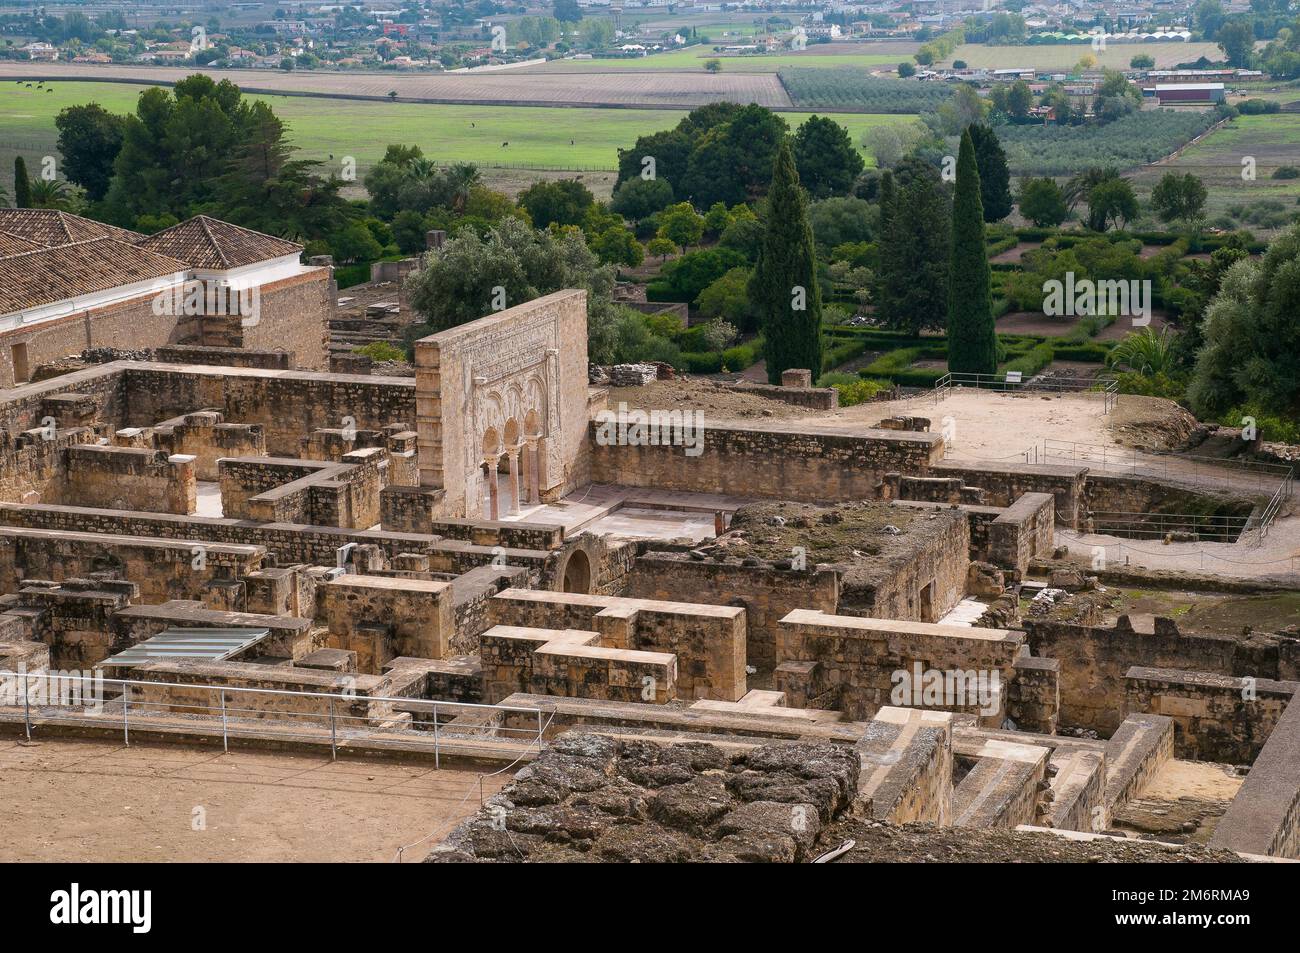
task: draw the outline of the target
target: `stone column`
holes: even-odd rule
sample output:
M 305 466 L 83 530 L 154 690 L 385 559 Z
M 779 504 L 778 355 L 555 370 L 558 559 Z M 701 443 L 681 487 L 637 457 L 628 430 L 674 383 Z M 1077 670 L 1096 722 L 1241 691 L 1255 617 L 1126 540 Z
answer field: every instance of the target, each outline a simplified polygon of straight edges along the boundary
M 490 457 L 485 460 L 488 470 L 487 476 L 489 493 L 489 508 L 488 519 L 494 521 L 499 519 L 498 457 Z
M 516 516 L 520 515 L 520 492 L 522 483 L 519 470 L 521 459 L 520 452 L 522 448 L 517 445 L 507 450 L 510 467 L 509 477 L 510 507 L 509 511 L 511 515 Z
M 527 441 L 525 450 L 527 485 L 528 498 L 530 503 L 536 504 L 541 503 L 539 485 L 540 485 L 539 468 L 538 441 L 534 438 Z

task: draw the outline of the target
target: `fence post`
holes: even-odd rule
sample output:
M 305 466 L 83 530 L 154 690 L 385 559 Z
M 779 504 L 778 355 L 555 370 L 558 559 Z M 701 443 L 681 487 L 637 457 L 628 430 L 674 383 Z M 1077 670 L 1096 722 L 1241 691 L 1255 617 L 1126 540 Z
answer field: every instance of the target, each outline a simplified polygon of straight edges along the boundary
M 220 689 L 220 701 L 222 721 L 223 739 L 223 751 L 228 752 L 228 738 L 227 713 L 224 687 Z
M 440 769 L 439 729 L 437 705 L 434 701 L 433 708 L 434 736 L 435 746 L 435 770 Z
M 123 694 L 123 720 L 124 744 L 129 747 L 129 720 L 128 716 L 129 700 L 129 684 Z
M 337 760 L 336 727 L 334 701 L 333 696 L 329 700 L 329 710 L 331 737 L 331 748 L 332 760 Z
M 31 736 L 30 699 L 30 687 L 28 683 L 29 674 L 24 672 L 22 676 L 23 682 L 24 711 L 26 740 L 31 741 Z

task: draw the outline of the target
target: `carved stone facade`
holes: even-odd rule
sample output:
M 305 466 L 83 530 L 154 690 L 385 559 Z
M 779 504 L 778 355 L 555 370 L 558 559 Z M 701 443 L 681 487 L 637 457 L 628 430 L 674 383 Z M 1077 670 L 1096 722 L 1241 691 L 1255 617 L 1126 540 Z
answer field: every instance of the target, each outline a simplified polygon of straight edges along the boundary
M 522 505 L 555 500 L 581 485 L 586 479 L 587 358 L 586 291 L 565 290 L 416 341 L 416 408 L 421 486 L 444 490 L 439 516 L 496 519 L 518 514 Z

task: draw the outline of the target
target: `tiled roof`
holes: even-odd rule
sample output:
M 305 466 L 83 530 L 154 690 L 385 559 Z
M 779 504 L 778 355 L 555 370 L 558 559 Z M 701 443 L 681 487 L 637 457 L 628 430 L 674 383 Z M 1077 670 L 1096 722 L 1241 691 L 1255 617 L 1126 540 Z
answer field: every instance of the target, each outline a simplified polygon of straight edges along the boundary
M 0 231 L 0 257 L 21 253 L 45 247 L 41 244 L 30 240 L 21 236 L 2 231 Z
M 0 314 L 9 314 L 142 281 L 165 278 L 189 269 L 184 262 L 112 238 L 95 238 L 89 240 L 0 257 Z
M 301 252 L 301 245 L 205 216 L 200 215 L 139 241 L 138 246 L 183 260 L 195 269 L 222 270 L 245 266 Z
M 126 242 L 136 242 L 145 237 L 138 233 L 105 224 L 62 211 L 47 209 L 0 208 L 0 230 L 29 240 L 43 246 L 50 247 L 99 238 L 111 238 Z

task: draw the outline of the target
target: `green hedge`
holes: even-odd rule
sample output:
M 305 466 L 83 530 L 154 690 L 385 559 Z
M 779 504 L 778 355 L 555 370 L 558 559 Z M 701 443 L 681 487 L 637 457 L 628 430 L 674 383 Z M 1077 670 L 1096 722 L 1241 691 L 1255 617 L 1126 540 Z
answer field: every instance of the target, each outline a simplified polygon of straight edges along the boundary
M 918 347 L 907 347 L 890 351 L 878 357 L 862 371 L 862 377 L 889 377 L 907 370 L 913 362 L 920 357 L 922 349 Z
M 924 368 L 920 369 L 911 369 L 892 374 L 884 383 L 892 383 L 900 386 L 926 388 L 933 387 L 941 377 L 945 376 L 949 372 L 944 368 Z M 858 372 L 865 379 L 874 380 L 878 378 L 868 375 L 864 369 Z
M 829 369 L 836 368 L 862 355 L 867 349 L 867 341 L 860 339 L 826 338 L 824 346 L 822 367 Z
M 1049 227 L 1027 227 L 1016 229 L 1015 233 L 1021 241 L 1030 242 L 1041 242 L 1054 235 L 1058 234 L 1058 229 Z
M 1051 344 L 1044 343 L 1036 346 L 1025 355 L 1007 363 L 1001 368 L 1001 372 L 1014 371 L 1020 371 L 1025 379 L 1027 379 L 1040 371 L 1051 363 L 1054 357 L 1054 350 Z
M 1088 343 L 1076 345 L 1058 345 L 1054 346 L 1055 357 L 1062 360 L 1103 363 L 1111 350 L 1110 346 L 1099 343 Z
M 647 284 L 646 289 L 647 301 L 656 302 L 672 302 L 676 303 L 683 302 L 689 303 L 687 299 L 672 289 L 667 281 L 655 281 Z
M 986 249 L 987 253 L 990 258 L 994 257 L 1015 248 L 1020 242 L 1019 238 L 1015 234 L 989 242 L 986 241 Z

